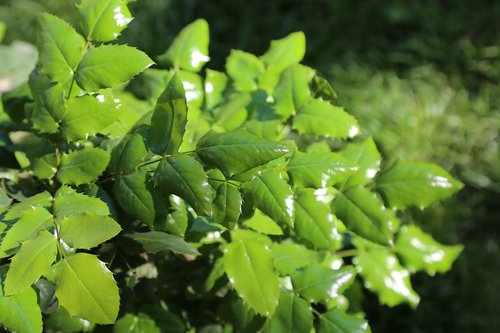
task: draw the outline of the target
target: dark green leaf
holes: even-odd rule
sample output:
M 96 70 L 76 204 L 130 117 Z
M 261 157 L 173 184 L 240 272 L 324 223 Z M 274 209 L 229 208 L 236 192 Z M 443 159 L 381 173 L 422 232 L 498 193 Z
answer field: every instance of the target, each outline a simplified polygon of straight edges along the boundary
M 168 215 L 165 223 L 163 227 L 160 224 L 160 228 L 174 235 L 182 237 L 185 235 L 186 230 L 188 226 L 188 212 L 185 204 L 183 200 L 179 197 L 174 195 L 170 195 L 168 201 Z
M 302 333 L 311 331 L 313 324 L 313 317 L 310 304 L 309 302 L 292 293 L 282 291 L 280 294 L 278 306 L 274 315 L 269 322 L 269 332 L 292 333 Z
M 160 328 L 156 324 L 154 320 L 145 314 L 141 312 L 138 316 L 128 313 L 119 319 L 116 323 L 113 328 L 113 332 L 116 333 L 161 333 Z
M 232 229 L 236 224 L 241 213 L 241 208 L 242 200 L 241 195 L 238 189 L 232 185 L 226 182 L 219 185 L 216 192 L 216 196 L 214 200 L 213 213 L 215 222 L 220 224 L 224 226 L 229 229 Z
M 318 333 L 370 333 L 371 331 L 367 321 L 361 318 L 354 316 L 346 314 L 339 310 L 334 308 L 325 313 L 320 316 L 320 320 L 318 329 Z
M 121 231 L 121 227 L 111 218 L 107 216 L 98 215 L 93 213 L 84 213 L 82 214 L 69 216 L 60 221 L 60 229 L 59 236 L 70 246 L 76 249 L 90 249 L 110 239 L 115 236 Z
M 100 148 L 84 148 L 84 149 L 72 152 L 68 154 L 63 154 L 59 171 L 58 171 L 57 176 L 58 180 L 65 184 L 71 184 L 78 185 L 90 182 L 96 179 L 105 169 L 110 159 L 110 155 Z
M 190 255 L 197 255 L 201 254 L 192 246 L 181 238 L 176 236 L 171 235 L 163 232 L 153 231 L 149 232 L 128 234 L 125 236 L 141 244 L 148 253 L 154 253 L 165 250 L 169 250 L 179 254 Z

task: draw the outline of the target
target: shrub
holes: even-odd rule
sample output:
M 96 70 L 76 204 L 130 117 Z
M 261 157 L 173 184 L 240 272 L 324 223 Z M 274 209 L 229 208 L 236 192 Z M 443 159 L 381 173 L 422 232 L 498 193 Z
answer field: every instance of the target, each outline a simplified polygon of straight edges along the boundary
M 392 306 L 405 302 L 415 307 L 420 299 L 411 286 L 410 273 L 424 271 L 431 275 L 448 270 L 463 247 L 441 245 L 417 226 L 400 221 L 397 213 L 411 206 L 425 207 L 456 192 L 462 185 L 437 165 L 402 161 L 386 164 L 371 137 L 361 134 L 357 120 L 336 104 L 336 95 L 328 83 L 311 68 L 300 64 L 305 52 L 305 36 L 299 32 L 272 42 L 268 51 L 259 57 L 234 49 L 226 60 L 226 73 L 202 68 L 208 60 L 209 29 L 205 20 L 197 20 L 184 29 L 158 61 L 158 68 L 146 54 L 128 45 L 112 44 L 132 18 L 124 1 L 83 0 L 78 7 L 80 15 L 78 31 L 55 15 L 40 15 L 38 65 L 29 77 L 29 95 L 19 91 L 3 98 L 10 120 L 5 121 L 6 149 L 13 153 L 18 164 L 5 169 L 1 194 L 0 293 L 0 323 L 12 331 L 29 332 L 54 331 L 92 331 L 95 324 L 115 324 L 114 331 L 181 332 L 209 331 L 330 332 L 370 331 L 359 304 L 360 281 L 379 296 L 380 303 Z

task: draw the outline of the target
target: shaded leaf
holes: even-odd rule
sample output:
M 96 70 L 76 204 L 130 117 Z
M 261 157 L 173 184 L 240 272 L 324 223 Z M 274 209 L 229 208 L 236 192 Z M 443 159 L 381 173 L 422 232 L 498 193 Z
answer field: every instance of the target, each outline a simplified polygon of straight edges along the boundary
M 367 321 L 362 318 L 347 314 L 338 309 L 334 308 L 325 313 L 320 316 L 320 320 L 318 329 L 318 333 L 366 333 L 370 333 L 371 331 Z
M 113 333 L 144 333 L 148 332 L 155 333 L 161 333 L 160 328 L 156 324 L 154 320 L 147 315 L 143 313 L 139 313 L 137 316 L 130 313 L 128 313 L 119 319 L 115 324 L 113 328 Z
M 226 182 L 224 182 L 217 187 L 216 195 L 213 204 L 213 213 L 215 222 L 220 224 L 224 226 L 229 229 L 232 229 L 237 223 L 239 217 L 241 213 L 241 208 L 242 200 L 241 195 L 238 189 L 232 185 Z
M 191 245 L 179 237 L 175 236 L 163 232 L 153 231 L 148 232 L 128 234 L 124 236 L 127 237 L 141 244 L 145 250 L 149 253 L 154 253 L 165 250 L 169 250 L 179 254 L 190 255 L 199 255 L 200 253 Z

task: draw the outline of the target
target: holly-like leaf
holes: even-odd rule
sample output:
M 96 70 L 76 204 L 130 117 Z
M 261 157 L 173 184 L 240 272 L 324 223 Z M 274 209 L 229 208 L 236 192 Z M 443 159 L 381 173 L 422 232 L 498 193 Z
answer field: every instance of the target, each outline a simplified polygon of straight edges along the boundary
M 187 121 L 187 107 L 184 89 L 181 80 L 178 75 L 173 75 L 157 102 L 153 113 L 151 123 L 149 144 L 151 149 L 154 153 L 162 155 L 176 153 L 181 145 Z
M 202 19 L 198 19 L 187 26 L 180 32 L 173 42 L 168 50 L 164 54 L 159 57 L 160 62 L 165 65 L 188 70 L 198 72 L 209 59 L 208 53 L 209 37 L 209 30 L 208 23 Z
M 385 248 L 377 248 L 373 247 L 356 256 L 353 261 L 359 272 L 365 282 L 365 287 L 378 294 L 381 303 L 389 306 L 393 306 L 405 302 L 409 303 L 412 307 L 416 307 L 419 302 L 419 297 L 412 288 L 410 280 L 410 275 L 408 271 L 400 265 L 396 256 L 392 254 Z
M 358 170 L 358 166 L 352 162 L 337 154 L 332 152 L 328 153 L 302 153 L 297 151 L 290 161 L 287 167 L 287 172 L 295 186 L 302 187 L 325 188 L 340 182 L 348 177 Z
M 370 333 L 371 331 L 367 321 L 365 319 L 350 315 L 347 314 L 338 309 L 334 308 L 325 313 L 320 315 L 319 327 L 318 328 L 318 333 L 351 333 L 355 332 L 358 333 Z
M 81 0 L 83 1 L 77 6 L 81 16 L 81 22 L 82 28 L 88 40 L 98 42 L 107 42 L 116 39 L 119 35 L 127 26 L 130 21 L 132 21 L 132 16 L 127 6 L 128 0 Z
M 13 331 L 23 333 L 42 332 L 42 315 L 37 302 L 37 293 L 31 288 L 29 288 L 23 292 L 12 296 L 4 296 L 0 287 L 0 323 L 7 328 Z
M 8 221 L 12 221 L 18 219 L 27 211 L 35 208 L 38 206 L 48 209 L 52 206 L 52 196 L 49 192 L 45 191 L 33 196 L 26 198 L 22 201 L 15 204 L 11 206 L 9 210 L 4 214 L 3 220 Z
M 295 222 L 294 227 L 296 232 L 299 237 L 310 242 L 314 248 L 335 251 L 339 247 L 341 239 L 336 227 L 334 217 L 329 208 L 325 203 L 319 201 L 312 191 L 302 191 L 298 196 L 294 202 L 295 206 Z
M 57 218 L 58 220 L 62 220 L 64 217 L 86 213 L 92 214 L 103 215 L 105 216 L 110 214 L 109 208 L 105 202 L 97 198 L 88 196 L 84 194 L 76 192 L 77 191 L 67 186 L 61 186 L 54 196 L 53 207 L 53 213 Z
M 41 66 L 41 72 L 50 76 L 54 82 L 64 82 L 73 76 L 75 70 L 84 54 L 85 46 L 85 39 L 81 35 L 77 33 L 73 27 L 63 20 L 55 16 L 45 13 L 40 16 L 39 63 Z
M 333 270 L 322 266 L 319 264 L 313 264 L 308 266 L 303 270 L 295 272 L 292 276 L 292 283 L 295 291 L 297 292 L 305 298 L 313 302 L 324 302 L 336 298 L 344 292 L 353 282 L 356 274 L 354 267 L 350 266 L 345 266 L 337 270 Z
M 310 305 L 310 303 L 302 298 L 292 293 L 282 291 L 280 294 L 278 306 L 274 315 L 269 322 L 269 332 L 292 333 L 302 333 L 311 331 L 313 324 L 313 317 Z
M 29 288 L 40 276 L 44 274 L 55 259 L 57 250 L 55 237 L 47 231 L 44 230 L 38 234 L 38 236 L 32 240 L 28 240 L 23 243 L 18 253 L 12 258 L 9 270 L 6 276 L 5 283 L 5 295 L 11 295 L 18 294 Z
M 121 114 L 122 106 L 120 100 L 108 95 L 100 94 L 95 96 L 88 95 L 72 98 L 67 102 L 67 112 L 61 122 L 61 129 L 64 136 L 68 141 L 74 141 L 87 138 L 97 133 L 117 120 Z
M 99 148 L 83 148 L 85 149 L 75 151 L 68 154 L 64 154 L 62 155 L 60 168 L 57 174 L 57 177 L 60 182 L 64 184 L 68 184 L 79 185 L 91 182 L 97 178 L 105 169 L 110 159 L 110 154 Z
M 359 125 L 356 119 L 347 113 L 341 108 L 333 105 L 326 101 L 316 99 L 311 102 L 299 110 L 293 120 L 293 128 L 301 134 L 310 134 L 335 138 L 351 138 L 360 133 Z
M 366 140 L 360 143 L 356 143 L 348 144 L 346 148 L 339 153 L 341 155 L 359 166 L 359 170 L 348 178 L 342 185 L 343 188 L 348 188 L 359 185 L 364 185 L 370 182 L 376 175 L 380 168 L 381 156 L 371 136 L 366 139 Z
M 94 213 L 82 213 L 84 214 L 72 215 L 67 217 L 60 221 L 60 227 L 61 225 L 59 236 L 70 246 L 76 249 L 90 249 L 110 239 L 115 236 L 121 231 L 121 227 L 111 218 L 107 216 L 98 215 Z
M 234 87 L 238 90 L 244 92 L 250 92 L 255 90 L 258 88 L 257 81 L 258 77 L 265 72 L 265 67 L 263 62 L 259 58 L 252 54 L 238 50 L 232 50 L 226 60 L 226 70 L 233 82 Z
M 76 81 L 80 87 L 87 91 L 93 92 L 103 88 L 110 88 L 127 81 L 154 63 L 146 54 L 132 47 L 124 45 L 102 45 L 89 50 L 85 55 L 79 65 L 76 72 Z
M 233 237 L 233 241 L 225 247 L 224 252 L 223 261 L 226 273 L 231 283 L 245 303 L 258 313 L 266 317 L 272 317 L 275 311 L 278 302 L 279 294 L 279 283 L 278 276 L 274 268 L 274 265 L 270 250 L 262 243 L 252 238 L 242 237 Z M 234 230 L 233 235 L 239 233 Z
M 234 186 L 226 182 L 217 187 L 216 195 L 213 204 L 213 213 L 215 222 L 220 224 L 224 226 L 229 229 L 232 229 L 236 224 L 241 213 L 241 208 L 242 200 L 241 195 L 238 189 Z
M 199 215 L 211 215 L 212 209 L 212 202 L 215 194 L 213 188 L 209 185 L 207 176 L 200 163 L 193 158 L 187 155 L 173 155 L 162 160 L 157 168 L 153 177 L 153 181 L 165 194 L 174 194 L 182 198 L 188 202 Z
M 298 269 L 306 266 L 310 264 L 319 258 L 318 253 L 309 249 L 302 245 L 295 243 L 291 242 L 289 243 L 273 243 L 272 248 L 272 255 L 275 262 L 276 268 L 280 275 L 289 275 L 293 273 Z
M 109 169 L 113 172 L 131 173 L 135 171 L 140 163 L 143 162 L 149 151 L 149 148 L 147 144 L 147 139 L 149 128 L 149 126 L 145 124 L 136 125 L 131 130 L 113 149 L 111 153 L 111 159 L 109 165 Z M 139 122 L 143 120 L 142 118 Z
M 154 253 L 165 250 L 169 250 L 179 254 L 190 255 L 199 255 L 200 253 L 191 245 L 185 241 L 180 237 L 174 236 L 163 232 L 153 231 L 149 232 L 126 234 L 125 236 L 141 244 L 145 250 L 149 253 Z
M 294 210 L 292 190 L 288 184 L 283 178 L 280 172 L 272 170 L 268 170 L 261 173 L 252 180 L 241 185 L 245 198 L 247 198 L 253 203 L 254 207 L 259 209 L 280 224 L 284 225 L 293 226 L 293 220 Z
M 255 209 L 254 215 L 249 219 L 244 222 L 245 226 L 261 233 L 269 235 L 282 235 L 283 232 L 279 225 L 271 218 L 267 215 L 262 212 L 258 209 Z
M 264 140 L 248 133 L 242 132 L 236 132 L 216 133 L 212 131 L 208 133 L 199 140 L 196 149 L 197 154 L 205 163 L 216 166 L 219 169 L 228 177 L 244 172 L 285 155 L 290 151 L 290 147 L 282 143 Z
M 397 227 L 399 223 L 393 211 L 389 210 L 385 208 L 381 199 L 367 189 L 359 186 L 350 189 L 335 198 L 331 205 L 336 216 L 344 222 L 349 230 L 368 240 L 384 245 L 389 245 L 392 241 L 393 232 Z
M 306 47 L 306 42 L 304 33 L 300 32 L 294 32 L 281 39 L 271 41 L 270 47 L 265 54 L 261 56 L 262 61 L 269 67 L 271 67 L 277 71 L 280 72 L 289 66 L 300 62 L 304 58 Z
M 119 306 L 119 297 L 118 288 L 111 272 L 96 256 L 85 253 L 78 253 L 74 255 L 66 257 L 62 262 L 57 271 L 56 288 L 55 294 L 60 304 L 73 316 L 79 317 L 100 324 L 110 324 L 114 323 L 118 314 Z
M 401 209 L 411 206 L 426 207 L 432 203 L 450 196 L 462 188 L 463 184 L 454 178 L 447 172 L 439 166 L 427 163 L 413 163 L 400 160 L 390 168 L 382 172 L 376 179 L 376 188 L 382 195 L 390 207 Z
M 430 275 L 434 275 L 436 272 L 443 273 L 451 269 L 453 263 L 463 250 L 464 246 L 460 245 L 449 246 L 441 244 L 433 239 L 431 235 L 427 234 L 415 225 L 410 225 L 400 228 L 395 244 L 396 252 L 402 259 L 405 266 L 411 271 L 425 270 Z

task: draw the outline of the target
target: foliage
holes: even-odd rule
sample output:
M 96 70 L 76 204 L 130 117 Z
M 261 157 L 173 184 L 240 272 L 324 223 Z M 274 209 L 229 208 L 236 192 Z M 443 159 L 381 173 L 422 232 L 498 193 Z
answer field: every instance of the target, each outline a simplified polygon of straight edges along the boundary
M 425 207 L 456 192 L 463 185 L 437 165 L 401 161 L 386 164 L 370 136 L 362 136 L 357 120 L 336 103 L 336 95 L 326 80 L 300 62 L 305 54 L 305 36 L 298 31 L 272 43 L 262 57 L 234 50 L 226 60 L 227 73 L 201 68 L 208 60 L 208 23 L 199 19 L 184 29 L 157 62 L 166 69 L 148 68 L 155 63 L 146 54 L 130 46 L 111 44 L 132 19 L 125 0 L 83 0 L 78 7 L 80 15 L 76 29 L 56 16 L 41 14 L 38 64 L 28 80 L 29 90 L 4 99 L 7 118 L 4 122 L 5 147 L 17 160 L 2 173 L 0 241 L 0 323 L 13 332 L 63 331 L 93 330 L 95 324 L 115 324 L 114 331 L 217 331 L 325 332 L 371 331 L 354 294 L 348 291 L 361 282 L 378 294 L 381 303 L 393 306 L 404 302 L 416 307 L 420 299 L 411 286 L 410 274 L 420 270 L 431 273 L 448 271 L 463 247 L 441 245 L 417 227 L 399 219 L 400 211 L 410 206 Z

